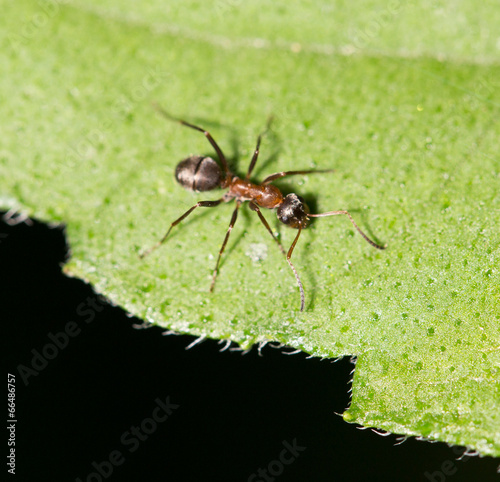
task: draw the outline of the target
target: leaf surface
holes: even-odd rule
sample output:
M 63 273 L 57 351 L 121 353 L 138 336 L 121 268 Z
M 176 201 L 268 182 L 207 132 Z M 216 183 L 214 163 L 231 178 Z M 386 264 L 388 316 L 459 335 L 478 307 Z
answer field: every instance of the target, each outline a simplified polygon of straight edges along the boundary
M 420 2 L 416 5 L 364 1 L 356 9 L 341 1 L 328 6 L 304 2 L 181 2 L 78 1 L 38 4 L 22 0 L 3 2 L 1 38 L 2 92 L 9 94 L 2 102 L 0 208 L 17 210 L 45 221 L 65 224 L 72 255 L 64 272 L 90 282 L 97 291 L 136 316 L 174 331 L 236 342 L 244 348 L 274 340 L 321 357 L 357 356 L 352 403 L 343 418 L 363 425 L 465 445 L 486 455 L 500 455 L 500 388 L 499 163 L 500 115 L 498 40 L 493 33 L 500 20 L 493 2 L 462 2 L 460 11 L 442 2 Z M 304 195 L 314 213 L 348 208 L 362 229 L 389 247 L 381 253 L 365 243 L 344 216 L 317 219 L 302 234 L 292 258 L 305 286 L 306 312 L 299 313 L 299 293 L 291 270 L 255 214 L 244 205 L 225 251 L 214 294 L 208 292 L 212 272 L 234 205 L 200 209 L 174 229 L 168 243 L 142 261 L 137 255 L 159 240 L 174 220 L 199 200 L 217 199 L 223 192 L 194 193 L 183 190 L 172 177 L 177 162 L 191 154 L 215 155 L 203 135 L 160 118 L 150 106 L 154 100 L 174 114 L 209 129 L 228 157 L 235 172 L 243 176 L 268 115 L 274 114 L 272 129 L 263 139 L 255 180 L 283 170 L 334 168 L 335 173 L 286 178 L 276 183 L 283 191 Z M 264 214 L 286 248 L 297 232 L 280 225 L 272 211 Z

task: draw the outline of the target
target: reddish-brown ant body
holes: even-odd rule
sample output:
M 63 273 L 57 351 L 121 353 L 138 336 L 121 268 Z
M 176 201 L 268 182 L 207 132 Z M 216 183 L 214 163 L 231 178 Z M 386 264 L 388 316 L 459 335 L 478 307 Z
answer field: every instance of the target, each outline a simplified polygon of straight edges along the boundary
M 199 207 L 214 207 L 224 202 L 228 202 L 235 199 L 236 203 L 227 232 L 223 241 L 213 273 L 210 291 L 213 291 L 221 257 L 237 218 L 238 210 L 242 203 L 248 201 L 250 209 L 258 214 L 261 221 L 278 245 L 284 255 L 294 274 L 300 290 L 301 304 L 300 310 L 304 311 L 305 299 L 303 286 L 296 270 L 290 259 L 301 232 L 308 224 L 309 218 L 329 216 L 344 214 L 348 216 L 352 224 L 367 242 L 377 249 L 386 248 L 371 240 L 357 225 L 348 211 L 342 210 L 315 214 L 311 214 L 308 207 L 303 198 L 293 193 L 284 196 L 278 188 L 270 183 L 276 180 L 291 175 L 332 172 L 332 170 L 312 170 L 286 171 L 273 174 L 267 177 L 259 184 L 254 184 L 249 180 L 258 158 L 262 134 L 258 136 L 257 144 L 245 178 L 241 179 L 230 171 L 224 154 L 209 132 L 202 128 L 171 116 L 155 104 L 156 109 L 164 116 L 181 124 L 201 132 L 205 135 L 217 154 L 222 167 L 212 158 L 200 156 L 191 156 L 178 163 L 175 173 L 176 180 L 186 189 L 198 192 L 210 191 L 218 188 L 229 189 L 220 199 L 211 201 L 199 201 L 171 224 L 169 229 L 160 241 L 139 256 L 143 258 L 165 242 L 173 228 Z M 273 232 L 259 208 L 277 209 L 277 218 L 286 225 L 299 230 L 287 253 Z

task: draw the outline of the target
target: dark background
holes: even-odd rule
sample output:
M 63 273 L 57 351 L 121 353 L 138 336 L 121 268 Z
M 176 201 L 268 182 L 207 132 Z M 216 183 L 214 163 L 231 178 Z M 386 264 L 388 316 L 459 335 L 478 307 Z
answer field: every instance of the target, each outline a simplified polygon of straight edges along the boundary
M 471 457 L 457 460 L 458 447 L 409 439 L 399 445 L 397 435 L 382 436 L 346 423 L 335 412 L 342 413 L 349 401 L 349 380 L 353 365 L 346 359 L 333 363 L 329 360 L 307 359 L 304 354 L 285 356 L 291 349 L 264 348 L 260 357 L 255 347 L 246 355 L 233 351 L 218 352 L 223 346 L 210 339 L 186 351 L 195 338 L 187 336 L 163 336 L 159 328 L 137 329 L 141 321 L 127 316 L 121 309 L 99 301 L 89 285 L 62 275 L 61 266 L 68 253 L 63 230 L 35 222 L 32 226 L 0 224 L 0 250 L 2 281 L 2 323 L 7 352 L 7 370 L 16 376 L 16 474 L 13 480 L 32 481 L 150 481 L 378 481 L 498 481 L 498 459 Z M 31 368 L 33 350 L 40 352 L 51 342 L 49 334 L 61 334 L 71 320 L 81 331 L 78 336 L 68 337 L 67 345 L 35 375 L 28 375 L 26 386 L 17 370 L 19 365 Z M 157 406 L 156 398 L 165 401 L 167 397 L 176 405 L 168 419 L 155 425 L 149 421 Z M 277 461 L 285 447 L 282 442 L 295 443 L 298 447 L 306 447 L 295 456 L 285 453 L 289 465 L 280 465 Z M 113 466 L 106 461 L 119 450 L 121 465 Z M 257 470 L 269 468 L 282 473 L 259 476 Z M 123 435 L 144 423 L 145 433 Z M 94 300 L 96 308 L 89 310 L 88 298 Z

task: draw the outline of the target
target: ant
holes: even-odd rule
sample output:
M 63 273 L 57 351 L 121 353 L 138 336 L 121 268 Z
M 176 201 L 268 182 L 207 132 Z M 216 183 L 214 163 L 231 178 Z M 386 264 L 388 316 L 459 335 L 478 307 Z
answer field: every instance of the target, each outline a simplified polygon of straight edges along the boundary
M 310 218 L 340 215 L 346 215 L 356 229 L 367 242 L 374 247 L 381 250 L 386 248 L 371 240 L 357 225 L 348 211 L 342 210 L 311 214 L 303 198 L 293 193 L 284 196 L 272 182 L 286 176 L 332 172 L 332 169 L 322 170 L 303 170 L 278 172 L 267 177 L 259 184 L 254 184 L 249 180 L 258 158 L 263 132 L 258 136 L 257 144 L 244 180 L 230 172 L 226 158 L 222 151 L 209 132 L 202 128 L 172 116 L 155 104 L 154 108 L 166 118 L 203 133 L 217 154 L 222 167 L 211 157 L 193 155 L 181 161 L 176 167 L 175 176 L 178 183 L 188 190 L 199 192 L 210 191 L 218 188 L 229 189 L 219 200 L 199 201 L 171 224 L 165 235 L 153 246 L 139 255 L 141 259 L 148 255 L 166 241 L 172 229 L 199 207 L 214 207 L 222 203 L 235 199 L 236 205 L 231 218 L 230 223 L 218 255 L 217 263 L 214 269 L 209 292 L 213 292 L 221 258 L 237 218 L 239 208 L 243 202 L 248 201 L 250 209 L 256 212 L 264 226 L 278 245 L 293 272 L 300 290 L 301 305 L 299 311 L 304 311 L 305 299 L 303 286 L 296 269 L 291 261 L 292 254 L 302 230 L 307 227 Z M 259 208 L 277 209 L 277 217 L 283 224 L 299 230 L 287 253 L 273 232 Z M 269 129 L 270 118 L 266 127 Z

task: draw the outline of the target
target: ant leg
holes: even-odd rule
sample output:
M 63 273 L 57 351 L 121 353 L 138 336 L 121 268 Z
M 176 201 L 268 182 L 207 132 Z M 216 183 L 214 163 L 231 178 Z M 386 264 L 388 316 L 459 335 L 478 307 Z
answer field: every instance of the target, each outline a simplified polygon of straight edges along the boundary
M 256 211 L 261 221 L 273 238 L 275 240 L 284 256 L 286 256 L 286 252 L 281 244 L 272 231 L 267 221 L 263 215 L 259 208 L 255 203 L 251 202 L 249 202 L 249 206 L 251 210 Z
M 259 134 L 257 141 L 257 144 L 250 164 L 247 173 L 244 180 L 248 180 L 255 166 L 260 150 L 260 146 L 262 135 L 263 134 Z
M 286 256 L 287 261 L 295 276 L 298 285 L 300 290 L 301 302 L 301 306 L 300 311 L 304 311 L 305 301 L 304 289 L 299 276 L 295 268 L 290 259 L 299 236 L 301 232 L 302 228 L 299 227 L 299 231 L 287 254 L 279 241 L 275 236 L 272 231 L 269 225 L 257 205 L 252 202 L 249 203 L 250 208 L 258 214 L 261 221 L 278 245 L 283 254 Z
M 388 246 L 386 245 L 383 246 L 378 244 L 373 241 L 361 230 L 353 219 L 351 215 L 348 211 L 343 210 L 339 211 L 333 211 L 317 214 L 307 214 L 307 217 L 323 217 L 328 216 L 339 215 L 343 214 L 348 216 L 351 222 L 356 229 L 369 244 L 376 248 L 381 250 L 386 248 Z
M 214 270 L 211 284 L 210 288 L 210 292 L 213 292 L 214 287 L 216 278 L 218 273 L 219 264 L 221 259 L 222 253 L 223 253 L 231 232 L 233 228 L 237 218 L 238 211 L 240 204 L 238 201 L 236 207 L 233 212 L 231 220 L 228 229 L 218 256 L 217 262 Z
M 153 107 L 162 115 L 168 119 L 175 121 L 183 125 L 191 128 L 201 132 L 205 135 L 212 146 L 216 152 L 222 165 L 226 177 L 230 177 L 230 173 L 227 161 L 222 151 L 218 145 L 209 132 L 202 128 L 198 126 L 189 123 L 181 119 L 172 116 L 164 110 L 157 104 L 153 102 Z
M 173 227 L 180 223 L 183 220 L 197 208 L 200 207 L 214 207 L 220 204 L 223 200 L 222 198 L 214 201 L 201 201 L 196 204 L 183 214 L 183 215 L 173 222 L 171 224 L 167 232 L 161 239 L 161 240 L 154 245 L 150 248 L 139 255 L 141 259 L 145 257 L 164 243 L 168 237 Z
M 264 179 L 261 184 L 265 185 L 269 184 L 275 180 L 286 176 L 295 175 L 300 175 L 316 173 L 324 173 L 333 172 L 333 169 L 327 169 L 323 170 L 310 170 L 292 171 L 288 171 L 276 173 L 269 176 Z
M 272 115 L 268 119 L 266 126 L 266 129 L 258 136 L 257 143 L 253 156 L 246 175 L 244 180 L 249 180 L 251 174 L 255 166 L 260 150 L 260 145 L 262 137 L 265 133 L 269 130 L 272 119 Z

